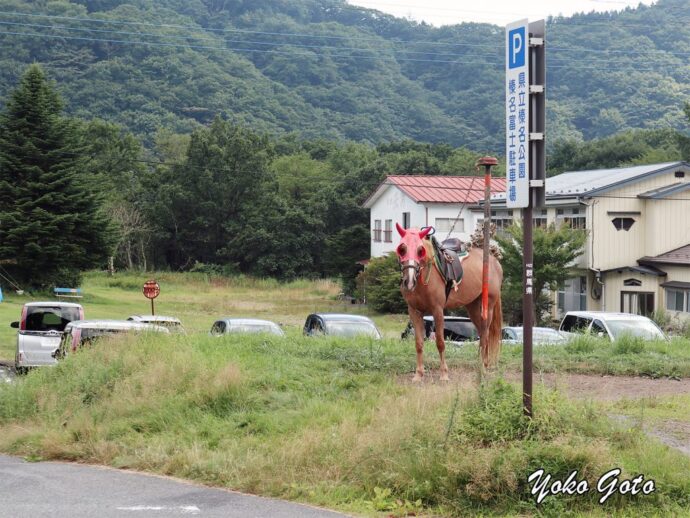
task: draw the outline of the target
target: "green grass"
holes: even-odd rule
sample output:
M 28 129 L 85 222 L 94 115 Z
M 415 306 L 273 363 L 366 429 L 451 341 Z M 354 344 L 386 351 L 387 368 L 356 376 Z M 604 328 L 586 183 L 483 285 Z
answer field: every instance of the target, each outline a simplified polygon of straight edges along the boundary
M 208 332 L 214 320 L 222 316 L 267 318 L 284 324 L 289 329 L 301 329 L 308 314 L 317 311 L 370 313 L 367 308 L 336 300 L 340 288 L 337 283 L 327 280 L 299 280 L 289 283 L 280 283 L 272 279 L 256 279 L 240 276 L 232 278 L 214 277 L 199 273 L 117 273 L 112 278 L 100 272 L 90 272 L 85 275 L 82 286 L 85 295 L 79 302 L 84 306 L 86 318 L 107 318 L 122 319 L 134 314 L 150 314 L 150 303 L 141 292 L 143 283 L 150 278 L 155 278 L 161 286 L 161 294 L 155 301 L 157 314 L 178 316 L 190 332 Z M 22 304 L 32 300 L 55 300 L 51 293 L 20 296 L 7 292 L 4 301 L 0 305 L 0 360 L 14 360 L 17 332 L 8 325 L 13 321 L 19 320 Z M 397 315 L 383 316 L 375 315 L 374 319 L 384 335 L 392 337 L 399 336 L 407 320 L 406 316 Z
M 419 513 L 431 515 L 564 516 L 640 516 L 655 512 L 679 516 L 690 503 L 690 460 L 658 445 L 638 430 L 617 427 L 593 404 L 570 402 L 557 393 L 537 386 L 534 421 L 527 421 L 521 414 L 519 388 L 497 378 L 478 388 L 470 383 L 413 385 L 407 381 L 415 363 L 408 347 L 399 341 L 311 339 L 292 331 L 286 339 L 259 336 L 216 338 L 205 335 L 116 337 L 73 355 L 54 368 L 33 371 L 17 384 L 0 388 L 0 450 L 34 459 L 62 459 L 105 464 L 178 476 L 220 486 L 317 504 L 366 515 Z M 540 466 L 561 477 L 575 469 L 592 484 L 601 473 L 620 465 L 628 477 L 641 473 L 656 480 L 658 491 L 649 497 L 613 500 L 600 508 L 594 493 L 582 498 L 550 498 L 538 509 L 528 492 L 527 475 Z
M 677 337 L 667 341 L 645 341 L 625 338 L 613 343 L 605 339 L 583 335 L 577 337 L 567 345 L 539 345 L 533 347 L 533 358 L 535 370 L 545 372 L 561 372 L 660 377 L 690 377 L 690 339 Z M 500 366 L 506 370 L 522 368 L 522 345 L 503 345 L 500 357 Z M 476 344 L 468 344 L 451 350 L 449 355 L 453 364 L 471 367 L 476 363 Z
M 283 285 L 271 280 L 210 278 L 203 274 L 156 274 L 162 289 L 156 312 L 180 317 L 190 332 L 187 336 L 133 336 L 104 340 L 51 368 L 32 371 L 14 384 L 0 387 L 0 451 L 36 459 L 62 459 L 111 465 L 177 476 L 219 486 L 311 503 L 363 515 L 494 516 L 687 516 L 690 505 L 690 460 L 645 435 L 638 426 L 624 426 L 607 418 L 607 413 L 634 414 L 635 402 L 603 403 L 574 402 L 537 384 L 534 401 L 535 419 L 529 422 L 522 415 L 520 390 L 493 373 L 484 385 L 457 373 L 452 384 L 410 384 L 415 361 L 413 342 L 398 339 L 407 317 L 372 315 L 386 337 L 383 341 L 303 338 L 300 329 L 307 314 L 314 311 L 364 311 L 359 307 L 337 301 L 338 286 L 328 281 L 299 281 Z M 568 346 L 535 347 L 535 367 L 542 370 L 685 376 L 690 373 L 687 342 L 613 344 L 584 336 Z M 593 485 L 598 475 L 619 466 L 629 478 L 641 473 L 658 483 L 653 496 L 611 499 L 604 507 L 596 502 L 596 491 L 582 498 L 549 498 L 538 508 L 527 489 L 527 475 L 540 466 L 563 478 L 574 468 Z M 84 281 L 86 317 L 121 318 L 148 310 L 148 302 L 141 294 L 144 275 L 90 273 Z M 215 338 L 207 334 L 214 319 L 222 315 L 266 317 L 286 324 L 287 338 L 255 336 Z M 477 361 L 476 343 L 448 349 L 449 366 L 475 369 Z M 644 403 L 661 418 L 674 413 L 687 417 L 688 400 L 678 397 Z M 505 346 L 501 358 L 501 370 L 521 366 L 521 346 Z M 0 307 L 8 322 L 17 318 L 23 299 L 12 295 Z M 12 357 L 14 329 L 1 330 L 3 356 Z M 434 345 L 427 345 L 426 366 L 433 372 L 439 367 Z

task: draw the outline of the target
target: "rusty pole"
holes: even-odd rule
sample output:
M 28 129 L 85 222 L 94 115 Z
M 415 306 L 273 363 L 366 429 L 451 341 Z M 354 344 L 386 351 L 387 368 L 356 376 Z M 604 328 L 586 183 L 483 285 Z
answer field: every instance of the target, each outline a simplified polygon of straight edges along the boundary
M 498 161 L 493 157 L 486 156 L 479 159 L 476 164 L 485 167 L 485 186 L 484 209 L 483 236 L 483 257 L 482 280 L 482 292 L 481 315 L 482 320 L 480 338 L 480 349 L 482 356 L 482 363 L 486 360 L 486 355 L 488 351 L 488 331 L 489 327 L 488 312 L 489 271 L 490 237 L 491 209 L 490 201 L 491 190 L 491 167 L 497 165 Z

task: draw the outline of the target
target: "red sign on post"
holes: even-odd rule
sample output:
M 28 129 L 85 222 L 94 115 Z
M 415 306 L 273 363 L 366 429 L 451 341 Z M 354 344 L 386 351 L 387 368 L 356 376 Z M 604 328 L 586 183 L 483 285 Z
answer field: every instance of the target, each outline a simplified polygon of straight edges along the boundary
M 147 298 L 152 299 L 156 298 L 160 293 L 160 287 L 155 280 L 149 280 L 144 283 L 143 289 L 143 293 Z
M 160 293 L 160 287 L 155 280 L 150 280 L 145 282 L 142 291 L 145 297 L 151 300 L 151 314 L 153 315 L 155 314 L 154 307 L 154 300 Z

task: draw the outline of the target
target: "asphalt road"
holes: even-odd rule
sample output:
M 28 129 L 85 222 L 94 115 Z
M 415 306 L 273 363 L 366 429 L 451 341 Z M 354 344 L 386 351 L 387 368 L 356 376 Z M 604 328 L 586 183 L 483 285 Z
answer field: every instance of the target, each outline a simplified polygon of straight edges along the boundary
M 240 518 L 337 518 L 346 515 L 298 504 L 205 487 L 167 478 L 97 467 L 55 462 L 29 463 L 17 457 L 0 456 L 0 516 L 16 518 L 58 518 L 165 517 L 186 516 Z

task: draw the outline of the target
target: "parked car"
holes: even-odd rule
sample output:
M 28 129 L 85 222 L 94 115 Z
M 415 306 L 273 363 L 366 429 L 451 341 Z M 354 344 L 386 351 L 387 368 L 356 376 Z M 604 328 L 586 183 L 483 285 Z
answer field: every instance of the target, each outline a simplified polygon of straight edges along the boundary
M 564 316 L 558 331 L 571 335 L 578 333 L 590 333 L 595 336 L 606 337 L 614 341 L 624 335 L 648 339 L 667 339 L 659 327 L 651 320 L 644 316 L 626 313 L 605 312 L 597 311 L 570 311 Z
M 184 333 L 186 332 L 180 320 L 176 317 L 159 315 L 132 315 L 126 320 L 131 321 L 157 325 L 165 327 L 174 333 Z
M 126 320 L 105 320 L 79 320 L 71 322 L 66 326 L 61 341 L 53 354 L 54 358 L 62 358 L 82 347 L 90 344 L 99 338 L 123 333 L 142 332 L 170 333 L 166 327 L 149 324 Z
M 453 342 L 462 342 L 478 340 L 479 337 L 477 329 L 468 317 L 458 316 L 444 316 L 444 339 Z M 432 316 L 423 316 L 425 327 L 425 339 L 430 339 L 435 330 L 435 324 Z M 408 323 L 401 336 L 403 339 L 414 336 L 414 330 L 411 322 Z
M 10 323 L 11 327 L 18 329 L 15 359 L 15 367 L 17 372 L 25 372 L 28 368 L 55 364 L 55 360 L 52 355 L 53 351 L 58 347 L 64 330 L 70 322 L 84 318 L 84 310 L 80 304 L 66 302 L 54 301 L 52 302 L 32 302 L 24 304 L 19 321 Z
M 568 342 L 567 338 L 558 331 L 550 328 L 542 327 L 533 327 L 533 345 L 548 344 L 564 344 Z M 511 326 L 502 328 L 502 340 L 504 344 L 523 344 L 523 326 Z
M 225 334 L 246 333 L 265 333 L 280 336 L 284 336 L 283 330 L 276 323 L 267 320 L 246 318 L 226 318 L 215 321 L 209 334 L 216 336 L 220 336 Z
M 381 339 L 381 334 L 372 320 L 367 317 L 358 315 L 346 314 L 315 313 L 308 316 L 305 322 L 304 329 L 304 334 L 308 336 L 314 336 L 323 335 L 344 337 L 365 336 L 377 339 Z

